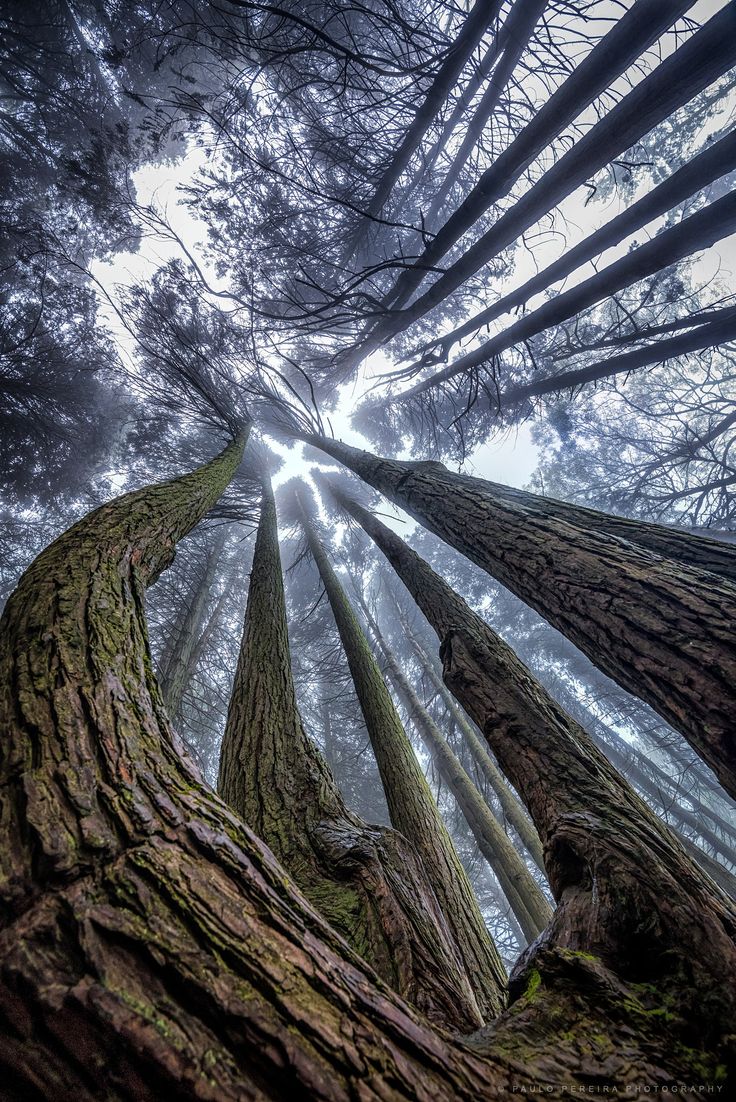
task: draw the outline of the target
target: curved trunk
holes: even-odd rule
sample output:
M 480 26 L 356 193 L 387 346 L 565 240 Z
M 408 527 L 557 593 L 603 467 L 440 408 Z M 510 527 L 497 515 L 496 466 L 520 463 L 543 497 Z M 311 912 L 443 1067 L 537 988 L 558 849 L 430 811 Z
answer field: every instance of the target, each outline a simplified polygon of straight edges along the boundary
M 688 857 L 675 838 L 613 768 L 583 729 L 556 704 L 509 648 L 425 562 L 375 516 L 332 483 L 335 498 L 377 543 L 438 635 L 446 683 L 462 705 L 477 722 L 509 778 L 521 794 L 543 841 L 549 881 L 558 906 L 544 942 L 598 955 L 635 983 L 657 984 L 686 1020 L 703 1013 L 699 995 L 704 989 L 717 1000 L 701 1020 L 709 1036 L 723 1038 L 732 1007 L 736 1008 L 736 908 Z
M 736 609 L 736 588 L 714 574 L 664 558 L 611 533 L 629 531 L 649 540 L 653 529 L 663 545 L 690 549 L 699 539 L 679 532 L 611 517 L 448 471 L 441 463 L 386 460 L 333 440 L 309 435 L 305 439 L 342 462 L 515 593 L 578 646 L 603 671 L 629 691 L 646 701 L 683 735 L 712 768 L 728 793 L 736 794 L 736 750 L 733 743 L 733 715 L 736 704 L 736 649 L 732 627 Z M 702 555 L 730 559 L 733 549 L 715 541 L 702 541 Z M 597 530 L 576 523 L 581 512 L 596 519 Z
M 89 515 L 43 553 L 27 571 L 5 609 L 0 637 L 1 712 L 0 925 L 0 1072 L 7 1102 L 54 1098 L 62 1102 L 242 1101 L 246 1099 L 387 1102 L 493 1102 L 546 1082 L 559 1100 L 600 1074 L 623 1093 L 629 1085 L 716 1082 L 712 1054 L 681 1045 L 654 992 L 627 984 L 597 960 L 549 947 L 537 950 L 526 990 L 517 988 L 517 1001 L 471 1049 L 433 1030 L 409 1007 L 365 972 L 348 946 L 310 907 L 266 848 L 199 779 L 177 752 L 152 670 L 143 607 L 143 586 L 170 561 L 174 543 L 216 499 L 238 460 L 239 446 L 194 475 L 129 496 Z
M 495 1018 L 503 1003 L 506 982 L 505 971 L 484 924 L 474 893 L 451 840 L 364 634 L 304 506 L 300 503 L 302 523 L 311 553 L 322 579 L 338 629 L 381 776 L 392 825 L 404 835 L 416 848 L 451 930 L 484 1020 Z
M 313 905 L 386 982 L 434 1022 L 459 1032 L 470 1032 L 481 1024 L 475 999 L 434 894 L 413 848 L 393 830 L 367 825 L 346 808 L 331 773 L 318 749 L 306 736 L 298 710 L 291 671 L 286 610 L 278 538 L 276 509 L 270 485 L 265 475 L 260 519 L 254 554 L 242 642 L 222 747 L 218 790 L 221 796 L 275 854 Z

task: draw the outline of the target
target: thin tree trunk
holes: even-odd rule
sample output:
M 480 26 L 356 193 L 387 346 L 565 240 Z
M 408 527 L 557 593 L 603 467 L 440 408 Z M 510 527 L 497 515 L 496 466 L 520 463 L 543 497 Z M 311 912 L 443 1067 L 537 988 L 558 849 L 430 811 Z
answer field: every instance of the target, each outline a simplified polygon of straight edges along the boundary
M 703 1052 L 694 1031 L 686 1045 L 652 989 L 637 987 L 598 961 L 551 946 L 540 946 L 516 983 L 516 1003 L 471 1050 L 438 1033 L 387 988 L 377 985 L 345 942 L 308 905 L 266 847 L 236 818 L 179 756 L 152 670 L 144 617 L 143 586 L 171 561 L 173 545 L 215 501 L 239 460 L 240 444 L 193 475 L 119 499 L 89 515 L 47 549 L 27 571 L 7 605 L 0 630 L 0 788 L 3 812 L 0 821 L 0 1072 L 7 1102 L 100 1102 L 161 1102 L 241 1102 L 245 1099 L 386 1102 L 499 1102 L 520 1089 L 538 1089 L 540 1076 L 558 1100 L 602 1075 L 623 1094 L 629 1085 L 715 1082 L 716 1043 Z
M 649 704 L 684 736 L 716 773 L 727 792 L 736 793 L 736 752 L 733 745 L 733 716 L 736 705 L 736 651 L 733 634 L 736 588 L 716 575 L 663 557 L 609 533 L 615 528 L 650 536 L 650 526 L 607 516 L 596 528 L 578 525 L 578 507 L 570 507 L 479 479 L 451 473 L 441 463 L 388 460 L 320 436 L 308 435 L 304 438 L 341 462 L 510 589 L 579 647 L 602 671 Z M 682 547 L 693 538 L 667 529 L 662 542 Z M 714 541 L 704 549 L 704 554 L 722 555 L 732 550 Z M 583 510 L 597 519 L 605 515 Z
M 567 249 L 560 258 L 531 278 L 518 289 L 504 296 L 451 332 L 425 346 L 422 350 L 423 355 L 436 346 L 441 346 L 445 355 L 453 344 L 510 311 L 525 304 L 534 296 L 569 275 L 578 268 L 614 246 L 652 220 L 665 214 L 697 192 L 736 167 L 736 130 L 712 144 L 676 171 L 668 178 L 572 249 Z
M 166 708 L 173 722 L 178 719 L 183 697 L 192 676 L 196 662 L 195 657 L 198 642 L 205 628 L 205 620 L 210 592 L 216 576 L 226 539 L 226 530 L 221 527 L 209 549 L 201 576 L 195 579 L 185 601 L 182 617 L 174 629 L 173 636 L 159 672 L 159 683 Z
M 433 686 L 441 698 L 446 709 L 458 728 L 485 780 L 499 801 L 504 816 L 519 838 L 539 870 L 546 876 L 541 840 L 526 811 L 491 757 L 487 745 L 477 733 L 469 719 L 459 706 L 445 685 L 433 659 L 429 656 L 409 626 L 398 603 L 393 598 L 402 627 L 423 671 L 427 673 Z
M 335 619 L 380 773 L 392 825 L 412 843 L 418 852 L 453 935 L 484 1019 L 491 1020 L 498 1013 L 504 999 L 505 971 L 484 924 L 474 893 L 451 840 L 364 634 L 314 527 L 308 507 L 298 499 L 298 508 L 310 551 L 319 571 Z
M 720 321 L 698 326 L 688 332 L 669 339 L 654 342 L 642 348 L 618 355 L 569 371 L 519 384 L 511 384 L 492 398 L 500 412 L 527 400 L 578 388 L 586 384 L 628 373 L 690 353 L 718 346 L 736 338 L 736 307 Z
M 520 925 L 526 941 L 531 942 L 545 929 L 552 917 L 552 909 L 511 843 L 430 715 L 422 705 L 368 609 L 363 607 L 393 680 L 425 745 L 463 813 L 481 852 L 490 865 Z
M 427 224 L 431 227 L 444 206 L 464 167 L 492 117 L 502 94 L 521 56 L 528 45 L 530 38 L 539 19 L 547 6 L 548 0 L 517 0 L 504 24 L 505 40 L 506 44 L 502 56 L 489 80 L 488 85 L 467 127 L 465 135 L 449 169 L 434 197 L 426 218 Z
M 379 214 L 399 178 L 420 145 L 425 134 L 453 88 L 462 70 L 485 32 L 496 18 L 501 5 L 500 0 L 477 0 L 466 18 L 458 36 L 448 52 L 411 124 L 377 185 L 367 206 L 367 212 L 371 217 Z
M 553 326 L 558 325 L 626 287 L 722 240 L 736 231 L 736 192 L 731 192 L 652 239 L 569 290 L 550 299 L 541 306 L 486 342 L 395 398 L 394 401 L 405 401 L 425 392 L 458 375 L 469 372 L 506 350 Z M 663 342 L 663 347 L 681 341 L 685 351 L 717 343 L 714 335 L 724 333 L 723 340 L 732 339 L 734 322 L 730 319 L 697 329 L 693 334 Z M 643 366 L 646 349 L 637 353 L 629 353 L 633 366 Z M 707 340 L 703 328 L 709 328 L 711 335 Z M 706 342 L 699 345 L 697 336 Z M 625 366 L 617 370 L 632 370 Z
M 427 312 L 598 171 L 728 70 L 736 60 L 735 37 L 736 15 L 732 2 L 728 4 L 620 101 L 562 157 L 408 309 L 399 310 L 427 273 L 491 205 L 505 194 L 536 155 L 600 92 L 608 86 L 615 70 L 617 74 L 647 46 L 631 30 L 631 23 L 638 21 L 637 5 L 632 7 L 525 128 L 517 140 L 497 159 L 455 214 L 445 224 L 413 266 L 402 273 L 386 303 L 394 312 L 379 321 L 359 350 L 361 358 Z M 654 37 L 674 21 L 688 5 L 652 3 L 648 28 L 659 27 Z M 615 37 L 617 45 L 613 64 L 600 64 L 599 52 L 605 52 Z M 561 113 L 556 97 L 565 91 L 565 113 Z M 584 76 L 585 92 L 576 88 Z M 574 87 L 576 95 L 567 96 Z
M 617 962 L 633 981 L 658 984 L 677 1001 L 680 1013 L 701 1014 L 701 992 L 706 989 L 720 1004 L 708 1027 L 718 1033 L 730 1026 L 728 1004 L 736 1005 L 736 944 L 736 908 L 687 856 L 676 840 L 605 758 L 582 728 L 556 704 L 509 648 L 423 560 L 377 518 L 334 483 L 328 483 L 338 503 L 362 526 L 384 553 L 438 635 L 445 680 L 463 707 L 473 716 L 529 810 L 542 839 L 550 884 L 558 906 L 544 940 Z M 687 976 L 687 995 L 675 975 L 683 967 Z
M 279 548 L 276 508 L 266 473 L 239 659 L 222 747 L 218 792 L 271 849 L 318 911 L 390 986 L 435 1022 L 454 1031 L 471 1032 L 482 1023 L 475 998 L 444 917 L 415 850 L 395 830 L 367 825 L 348 810 L 318 748 L 307 738 L 299 715 L 291 670 L 286 609 Z

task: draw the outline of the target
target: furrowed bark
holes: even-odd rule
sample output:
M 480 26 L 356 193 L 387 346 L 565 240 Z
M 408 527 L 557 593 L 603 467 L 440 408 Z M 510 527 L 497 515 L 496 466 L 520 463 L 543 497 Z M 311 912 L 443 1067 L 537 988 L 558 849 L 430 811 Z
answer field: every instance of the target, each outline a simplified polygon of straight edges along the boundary
M 736 703 L 736 654 L 732 626 L 736 608 L 736 587 L 712 573 L 647 550 L 641 542 L 656 538 L 689 554 L 693 537 L 668 529 L 660 537 L 657 528 L 572 507 L 478 479 L 450 472 L 440 463 L 388 460 L 330 439 L 308 434 L 304 439 L 339 460 L 512 591 L 578 646 L 602 671 L 649 704 L 684 736 L 713 770 L 728 793 L 736 794 L 736 750 L 733 744 L 733 714 Z M 715 541 L 702 550 L 703 556 L 727 557 L 731 549 Z M 639 532 L 639 544 L 612 533 Z M 596 518 L 585 527 L 577 521 L 581 514 Z
M 633 89 L 597 123 L 503 215 L 412 306 L 399 310 L 427 273 L 472 224 L 509 189 L 535 156 L 611 81 L 612 69 L 599 63 L 599 53 L 607 50 L 613 37 L 630 62 L 647 46 L 629 31 L 637 18 L 636 5 L 622 18 L 555 95 L 569 92 L 584 74 L 587 94 L 570 98 L 564 117 L 553 95 L 509 149 L 488 169 L 493 178 L 482 180 L 433 240 L 413 267 L 402 273 L 388 302 L 394 312 L 379 322 L 359 352 L 364 356 L 423 315 L 598 171 L 732 67 L 736 60 L 734 41 L 736 9 L 730 2 Z M 652 4 L 649 12 L 654 22 L 661 26 L 655 38 L 689 6 Z M 622 70 L 618 52 L 614 52 L 616 74 Z
M 238 460 L 238 447 L 194 475 L 126 497 L 91 514 L 45 551 L 25 574 L 4 612 L 0 637 L 0 809 L 0 1073 L 7 1102 L 100 1102 L 159 1102 L 162 1098 L 232 1102 L 308 1098 L 320 1101 L 494 1102 L 545 1082 L 550 1099 L 568 1098 L 570 1083 L 588 1086 L 593 1075 L 619 1087 L 716 1081 L 716 1055 L 678 1042 L 654 992 L 627 984 L 601 962 L 557 948 L 539 950 L 525 990 L 520 976 L 516 1002 L 472 1048 L 430 1029 L 416 1012 L 365 973 L 358 958 L 307 903 L 269 851 L 201 781 L 177 750 L 152 669 L 143 608 L 142 586 L 170 561 L 174 543 L 216 499 Z
M 478 735 L 471 722 L 449 692 L 432 659 L 405 624 L 410 644 L 435 689 L 439 693 L 448 712 L 457 726 L 484 778 L 498 799 L 505 818 L 516 833 L 537 867 L 546 876 L 541 840 L 525 810 L 490 756 L 487 746 Z
M 486 739 L 528 808 L 543 841 L 550 884 L 558 907 L 543 941 L 598 955 L 634 982 L 657 984 L 689 1014 L 696 1012 L 702 990 L 717 994 L 718 1007 L 706 1027 L 725 1044 L 730 1024 L 724 1014 L 736 1001 L 732 978 L 736 975 L 736 908 L 687 856 L 678 842 L 609 763 L 583 729 L 557 705 L 503 641 L 415 552 L 372 514 L 333 483 L 334 498 L 376 542 L 438 635 L 445 679 L 451 691 L 483 730 Z
M 584 264 L 614 246 L 652 220 L 665 214 L 697 192 L 732 170 L 736 165 L 736 132 L 732 132 L 706 148 L 651 191 L 576 246 L 565 251 L 563 255 L 524 284 L 449 333 L 428 345 L 421 351 L 425 354 L 440 345 L 445 354 L 453 344 L 510 311 L 525 304 L 534 296 L 567 276 Z
M 365 636 L 314 527 L 309 511 L 300 500 L 301 521 L 310 550 L 319 571 L 338 629 L 381 776 L 392 825 L 411 842 L 419 854 L 453 936 L 483 1019 L 488 1021 L 497 1015 L 503 1002 L 506 979 L 503 966 L 487 931 L 471 886 L 448 833 Z
M 194 672 L 199 641 L 206 628 L 205 620 L 211 588 L 214 582 L 226 539 L 225 530 L 221 528 L 208 552 L 203 574 L 195 582 L 188 593 L 181 619 L 174 629 L 174 635 L 158 675 L 159 683 L 166 708 L 171 719 L 175 722 L 179 715 L 183 696 Z
M 396 397 L 393 401 L 404 401 L 427 391 L 456 376 L 470 371 L 517 344 L 555 325 L 560 324 L 627 286 L 713 244 L 736 231 L 736 193 L 732 192 L 682 221 L 571 289 L 550 299 L 541 306 L 480 346 Z M 734 323 L 730 320 L 712 324 L 706 337 L 700 329 L 681 339 L 686 351 L 692 350 L 688 345 L 698 333 L 705 344 L 694 343 L 691 347 L 706 347 L 732 337 Z M 632 370 L 624 366 L 617 370 Z
M 546 928 L 552 917 L 552 909 L 493 814 L 437 726 L 421 703 L 369 611 L 363 608 L 387 665 L 390 676 L 404 700 L 418 732 L 460 808 L 482 853 L 492 868 L 528 942 L 532 942 Z
M 323 756 L 306 735 L 300 718 L 291 671 L 286 610 L 279 546 L 276 510 L 269 479 L 264 475 L 261 515 L 255 547 L 242 642 L 220 759 L 219 794 L 281 861 L 309 901 L 382 979 L 435 1023 L 455 1031 L 470 1032 L 480 1024 L 475 999 L 439 906 L 414 849 L 393 830 L 368 825 L 347 809 Z

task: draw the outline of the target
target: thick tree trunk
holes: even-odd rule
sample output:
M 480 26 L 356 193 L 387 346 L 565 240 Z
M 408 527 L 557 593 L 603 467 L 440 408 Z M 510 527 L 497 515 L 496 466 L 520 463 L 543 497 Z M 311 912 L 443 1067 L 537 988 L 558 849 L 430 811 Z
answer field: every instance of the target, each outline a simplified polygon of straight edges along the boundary
M 200 577 L 196 579 L 187 596 L 181 618 L 174 628 L 171 643 L 161 664 L 158 677 L 163 699 L 169 715 L 173 722 L 177 722 L 183 697 L 194 671 L 200 638 L 205 630 L 207 606 L 226 540 L 226 530 L 221 528 L 208 551 L 204 568 Z
M 540 111 L 508 150 L 497 159 L 470 195 L 430 243 L 414 266 L 400 276 L 387 302 L 394 312 L 381 320 L 359 351 L 362 357 L 426 313 L 593 175 L 724 73 L 736 62 L 734 42 L 736 14 L 730 2 L 620 101 L 563 156 L 409 308 L 399 310 L 427 273 L 436 269 L 437 262 L 493 203 L 506 193 L 529 163 L 612 79 L 646 47 L 643 37 L 631 32 L 631 22 L 637 22 L 637 4 L 617 24 Z M 658 25 L 654 38 L 676 19 L 688 5 L 650 4 L 647 32 Z M 605 53 L 616 38 L 613 64 L 600 64 L 599 53 Z M 568 97 L 562 114 L 555 96 L 576 90 L 576 95 Z M 584 78 L 585 93 L 574 86 Z
M 627 1087 L 716 1082 L 711 1053 L 699 1051 L 694 1035 L 685 1045 L 654 991 L 633 986 L 590 956 L 542 946 L 515 986 L 516 1002 L 471 1049 L 433 1030 L 397 996 L 367 975 L 346 943 L 310 907 L 268 850 L 199 779 L 178 753 L 152 670 L 143 609 L 143 586 L 171 560 L 173 544 L 215 500 L 238 461 L 239 446 L 185 479 L 130 495 L 91 514 L 44 552 L 24 576 L 7 605 L 0 634 L 1 710 L 0 1059 L 3 1095 L 10 1102 L 162 1102 L 316 1099 L 321 1101 L 494 1102 L 544 1084 L 550 1099 L 569 1098 L 570 1087 L 602 1082 L 625 1092 Z
M 706 248 L 736 231 L 736 193 L 731 192 L 652 239 L 569 290 L 551 298 L 541 306 L 483 344 L 398 396 L 393 400 L 404 401 L 423 393 L 458 375 L 470 372 L 502 352 L 555 325 L 560 324 L 633 283 L 657 272 L 696 252 Z M 706 347 L 719 341 L 733 339 L 733 319 L 711 325 L 717 337 L 691 347 Z M 687 342 L 694 337 L 679 337 L 688 352 Z M 628 370 L 643 364 L 635 362 L 629 368 L 623 367 L 618 370 Z M 663 350 L 662 359 L 667 358 L 667 353 Z M 702 328 L 695 332 L 702 336 Z M 629 353 L 634 359 L 638 353 Z
M 333 483 L 335 498 L 378 544 L 438 635 L 447 685 L 480 727 L 508 776 L 522 795 L 543 841 L 549 881 L 558 906 L 545 940 L 579 951 L 596 953 L 636 983 L 656 984 L 685 1018 L 702 1013 L 701 994 L 706 989 L 718 1002 L 701 1020 L 710 1036 L 725 1044 L 730 1006 L 736 1007 L 736 909 L 701 870 L 692 863 L 674 837 L 608 762 L 582 728 L 555 703 L 508 647 L 424 561 L 377 518 Z
M 405 702 L 411 718 L 430 755 L 436 763 L 440 774 L 447 784 L 470 828 L 481 852 L 491 866 L 528 942 L 532 942 L 546 928 L 552 917 L 551 907 L 469 776 L 417 696 L 398 662 L 368 610 L 364 609 L 387 665 L 391 679 Z
M 534 296 L 567 276 L 584 264 L 614 246 L 652 220 L 667 213 L 700 190 L 732 170 L 736 165 L 736 132 L 732 132 L 706 148 L 660 184 L 573 248 L 565 250 L 561 257 L 529 280 L 518 289 L 504 296 L 460 326 L 422 349 L 423 358 L 430 350 L 440 346 L 445 356 L 453 344 L 510 311 L 525 304 Z
M 418 852 L 454 938 L 484 1020 L 492 1020 L 503 1004 L 506 979 L 503 966 L 487 931 L 471 886 L 448 833 L 365 636 L 314 527 L 310 510 L 304 505 L 303 492 L 299 499 L 302 526 L 326 591 L 346 656 L 381 777 L 392 825 L 411 842 Z
M 449 692 L 431 658 L 411 632 L 407 631 L 409 642 L 424 670 L 428 675 L 435 689 L 439 693 L 448 712 L 457 726 L 486 782 L 499 801 L 504 816 L 517 835 L 538 868 L 546 876 L 541 840 L 526 811 L 508 784 L 489 753 L 487 745 L 476 732 L 473 725 Z
M 414 849 L 395 830 L 367 825 L 347 809 L 322 755 L 305 734 L 299 714 L 291 671 L 286 612 L 275 505 L 269 481 L 265 477 L 260 520 L 254 554 L 242 642 L 220 760 L 219 794 L 275 854 L 312 904 L 386 982 L 433 1021 L 458 1032 L 471 1032 L 481 1024 L 475 998 L 443 915 Z
M 736 793 L 736 750 L 733 743 L 733 715 L 736 704 L 736 648 L 733 635 L 736 587 L 713 574 L 672 560 L 612 534 L 612 530 L 639 532 L 648 540 L 655 525 L 644 525 L 565 505 L 449 471 L 441 463 L 383 459 L 331 439 L 311 435 L 304 438 L 343 463 L 514 592 L 578 646 L 604 672 L 655 709 L 684 736 L 716 773 L 727 792 Z M 695 537 L 662 528 L 662 544 L 690 548 Z M 728 557 L 731 549 L 719 543 L 704 541 L 703 554 Z M 595 517 L 599 530 L 576 523 L 581 512 Z

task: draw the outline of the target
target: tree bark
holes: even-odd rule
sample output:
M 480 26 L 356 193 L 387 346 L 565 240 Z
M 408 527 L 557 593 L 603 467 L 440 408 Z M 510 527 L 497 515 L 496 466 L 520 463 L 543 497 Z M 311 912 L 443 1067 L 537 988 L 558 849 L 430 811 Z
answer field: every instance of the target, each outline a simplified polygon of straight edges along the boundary
M 570 507 L 479 479 L 451 473 L 441 463 L 388 460 L 321 436 L 305 435 L 304 439 L 340 461 L 511 590 L 577 645 L 602 671 L 649 704 L 684 736 L 715 772 L 728 793 L 736 794 L 736 753 L 733 742 L 736 672 L 736 654 L 732 626 L 736 608 L 736 587 L 716 575 L 648 551 L 640 542 L 652 538 L 651 526 L 581 510 L 594 516 L 598 527 L 578 525 L 578 507 Z M 666 528 L 660 537 L 663 545 L 691 549 L 693 537 Z M 714 541 L 702 550 L 704 555 L 728 556 L 731 549 Z M 611 533 L 625 530 L 641 533 L 639 545 Z
M 438 635 L 446 683 L 483 731 L 486 739 L 527 806 L 542 839 L 550 884 L 558 906 L 544 940 L 594 954 L 615 965 L 633 982 L 658 984 L 688 1014 L 695 1013 L 703 989 L 715 994 L 719 1005 L 706 1028 L 723 1038 L 729 1005 L 736 1005 L 736 944 L 736 908 L 686 855 L 679 843 L 613 768 L 583 729 L 556 704 L 509 648 L 425 562 L 374 515 L 331 482 L 334 498 L 377 543 Z
M 429 1028 L 419 1015 L 364 971 L 358 958 L 305 901 L 266 847 L 237 819 L 179 756 L 153 673 L 143 609 L 143 586 L 170 561 L 174 543 L 216 499 L 238 461 L 239 445 L 196 474 L 128 496 L 92 513 L 45 551 L 25 574 L 5 610 L 0 637 L 1 696 L 0 804 L 0 1069 L 7 1102 L 161 1102 L 241 1102 L 245 1099 L 386 1102 L 494 1102 L 545 1083 L 550 1099 L 568 1098 L 570 1086 L 602 1081 L 625 1091 L 628 1086 L 716 1081 L 716 1054 L 682 1042 L 652 990 L 632 987 L 598 960 L 550 946 L 541 947 L 515 984 L 515 1003 L 472 1048 Z
M 436 690 L 440 695 L 447 710 L 456 724 L 484 778 L 498 799 L 505 818 L 516 833 L 539 870 L 546 876 L 541 840 L 525 810 L 490 756 L 487 745 L 483 742 L 470 721 L 449 692 L 433 661 L 413 634 L 407 630 L 408 641 Z
M 498 158 L 458 210 L 442 228 L 412 267 L 401 274 L 387 303 L 393 312 L 380 321 L 359 350 L 362 358 L 431 309 L 589 178 L 728 70 L 736 59 L 736 50 L 733 45 L 736 16 L 729 3 L 632 90 L 599 121 L 455 262 L 415 303 L 403 310 L 399 310 L 427 273 L 489 207 L 506 193 L 534 157 L 627 65 L 654 39 L 631 34 L 631 24 L 637 21 L 637 4 L 625 15 L 539 112 L 507 151 Z M 650 5 L 647 35 L 655 28 L 655 39 L 688 5 Z M 601 64 L 598 56 L 608 50 L 616 39 L 613 64 Z M 556 97 L 565 91 L 565 113 L 561 112 Z M 585 77 L 585 95 L 575 85 Z
M 706 148 L 675 172 L 668 178 L 576 246 L 566 250 L 560 258 L 531 278 L 519 288 L 502 297 L 459 327 L 423 348 L 425 354 L 434 347 L 441 346 L 445 354 L 453 344 L 514 309 L 525 304 L 534 296 L 569 275 L 578 268 L 614 246 L 652 220 L 665 214 L 697 192 L 732 170 L 736 165 L 736 132 L 732 132 Z
M 528 942 L 532 942 L 546 928 L 552 917 L 551 907 L 469 776 L 413 690 L 399 663 L 367 609 L 364 609 L 388 668 L 390 676 L 404 700 L 418 732 L 467 821 L 480 850 L 494 872 Z
M 223 799 L 272 850 L 310 902 L 382 979 L 434 1022 L 456 1032 L 473 1032 L 482 1022 L 471 987 L 442 912 L 414 848 L 392 829 L 369 826 L 349 811 L 319 750 L 306 736 L 299 714 L 291 671 L 285 598 L 279 549 L 276 509 L 268 477 L 264 475 L 261 515 L 255 547 L 242 642 L 222 747 L 218 790 Z
M 319 571 L 335 619 L 380 773 L 392 825 L 411 842 L 421 857 L 427 875 L 451 930 L 475 996 L 483 1020 L 490 1020 L 497 1015 L 503 1003 L 506 980 L 505 971 L 484 923 L 473 891 L 399 717 L 365 636 L 314 527 L 309 507 L 304 505 L 303 492 L 298 497 L 298 508 L 310 551 Z

